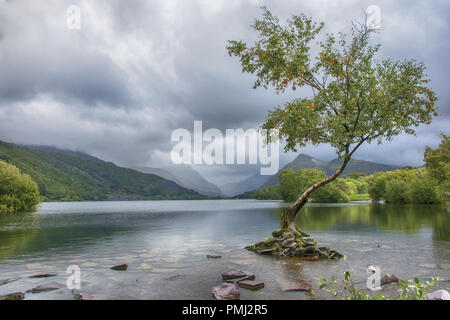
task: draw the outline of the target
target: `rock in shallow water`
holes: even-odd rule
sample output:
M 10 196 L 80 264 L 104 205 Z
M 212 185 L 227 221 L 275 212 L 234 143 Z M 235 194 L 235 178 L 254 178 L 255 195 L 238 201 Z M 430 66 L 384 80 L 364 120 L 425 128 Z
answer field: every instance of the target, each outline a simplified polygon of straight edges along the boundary
M 217 259 L 222 257 L 219 255 L 207 255 L 207 258 L 210 259 Z
M 117 265 L 110 268 L 113 270 L 122 271 L 126 271 L 128 267 L 128 265 L 126 264 L 120 264 L 122 265 Z
M 255 275 L 252 273 L 248 271 L 237 270 L 235 271 L 226 272 L 222 273 L 222 279 L 225 280 L 229 280 L 233 279 L 244 278 L 244 277 L 249 280 L 253 280 L 255 279 Z
M 29 276 L 29 278 L 39 278 L 54 277 L 58 275 L 55 274 L 39 274 L 35 275 Z
M 239 286 L 244 288 L 252 290 L 256 290 L 260 289 L 264 287 L 264 282 L 247 280 L 243 280 L 245 281 L 239 281 L 237 282 Z
M 28 293 L 34 293 L 32 294 L 38 293 L 52 291 L 60 289 L 65 287 L 66 286 L 57 282 L 51 282 L 43 285 L 41 285 L 26 291 Z
M 382 286 L 393 283 L 398 283 L 399 281 L 399 280 L 395 275 L 391 274 L 385 274 L 380 280 L 380 285 Z
M 23 300 L 25 298 L 25 294 L 22 292 L 15 292 L 2 296 L 0 296 L 0 300 Z
M 305 283 L 301 282 L 291 284 L 283 285 L 281 287 L 283 291 L 311 291 L 311 287 Z
M 431 293 L 428 293 L 424 296 L 429 300 L 450 300 L 450 294 L 448 291 L 444 290 L 438 290 Z
M 218 300 L 239 300 L 240 298 L 240 292 L 238 288 L 237 288 L 235 284 L 227 283 L 221 283 L 219 286 L 213 287 L 211 291 L 214 298 Z
M 12 282 L 19 280 L 19 278 L 13 278 L 9 279 L 4 279 L 0 280 L 0 286 L 5 285 Z

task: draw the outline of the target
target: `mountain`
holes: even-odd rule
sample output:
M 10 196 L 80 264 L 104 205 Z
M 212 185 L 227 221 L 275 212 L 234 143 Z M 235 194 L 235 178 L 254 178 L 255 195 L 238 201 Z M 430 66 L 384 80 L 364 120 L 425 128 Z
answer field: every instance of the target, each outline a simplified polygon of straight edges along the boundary
M 333 174 L 340 165 L 342 160 L 338 158 L 330 161 L 329 162 L 317 159 L 305 154 L 299 154 L 294 160 L 279 170 L 277 174 L 270 176 L 263 176 L 256 174 L 238 183 L 230 184 L 223 186 L 222 189 L 227 195 L 234 196 L 242 194 L 250 191 L 254 191 L 278 184 L 278 176 L 285 169 L 290 168 L 295 171 L 303 168 L 311 169 L 311 168 L 324 171 L 328 176 Z M 346 174 L 353 172 L 363 172 L 367 174 L 372 174 L 381 171 L 392 171 L 402 168 L 397 166 L 381 164 L 362 160 L 351 159 L 343 173 Z
M 204 197 L 195 191 L 184 188 L 173 182 L 152 174 L 145 174 L 132 169 L 119 167 L 112 163 L 103 161 L 99 159 L 82 153 L 57 149 L 50 147 L 41 147 L 37 146 L 27 147 L 20 146 L 0 141 L 0 159 L 4 160 L 15 165 L 24 173 L 29 174 L 38 185 L 41 195 L 46 201 L 65 200 L 103 200 L 126 199 L 200 199 Z
M 220 186 L 221 191 L 228 196 L 233 197 L 253 190 L 254 191 L 258 190 L 268 179 L 273 176 L 267 176 L 261 175 L 257 173 L 239 182 L 235 183 L 228 183 Z
M 208 181 L 201 176 L 198 172 L 193 169 L 188 165 L 173 165 L 161 168 L 145 167 L 139 167 L 133 168 L 140 172 L 154 174 L 163 177 L 163 178 L 174 182 L 183 187 L 192 189 L 203 195 L 211 197 L 223 197 L 224 195 L 220 189 L 214 184 Z

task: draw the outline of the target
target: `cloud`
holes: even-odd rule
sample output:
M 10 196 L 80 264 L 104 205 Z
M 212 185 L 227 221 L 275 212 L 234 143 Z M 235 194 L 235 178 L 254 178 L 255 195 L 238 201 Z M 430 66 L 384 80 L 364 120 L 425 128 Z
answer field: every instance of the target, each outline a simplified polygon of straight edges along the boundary
M 284 103 L 295 96 L 311 95 L 310 91 L 302 90 L 284 95 L 276 95 L 270 90 L 252 89 L 254 77 L 241 73 L 238 60 L 228 57 L 225 47 L 228 39 L 253 40 L 255 36 L 249 26 L 260 13 L 259 5 L 266 5 L 283 20 L 293 14 L 302 12 L 326 23 L 326 31 L 346 31 L 352 20 L 361 18 L 365 8 L 373 4 L 380 6 L 384 30 L 374 39 L 383 44 L 382 54 L 398 59 L 415 58 L 424 61 L 439 99 L 438 106 L 441 115 L 431 126 L 420 128 L 418 137 L 400 136 L 382 146 L 370 145 L 360 150 L 355 157 L 387 163 L 421 165 L 425 145 L 437 146 L 439 139 L 436 134 L 446 129 L 450 114 L 449 72 L 450 64 L 446 56 L 449 49 L 449 5 L 447 1 L 390 1 L 322 0 L 306 2 L 250 0 L 135 1 L 131 4 L 121 1 L 10 1 L 0 0 L 0 139 L 23 144 L 42 144 L 83 151 L 124 166 L 156 165 L 169 159 L 168 155 L 173 145 L 170 140 L 171 132 L 177 128 L 192 129 L 194 120 L 203 120 L 204 129 L 217 128 L 223 131 L 228 128 L 259 128 L 271 108 Z M 209 176 L 220 175 L 226 183 L 257 171 L 258 167 L 225 167 L 213 167 L 202 170 Z M 81 30 L 69 30 L 66 25 L 66 9 L 71 3 L 81 6 Z M 299 151 L 324 159 L 331 159 L 336 155 L 327 145 L 315 148 L 309 147 Z M 282 163 L 292 159 L 294 154 L 283 155 Z

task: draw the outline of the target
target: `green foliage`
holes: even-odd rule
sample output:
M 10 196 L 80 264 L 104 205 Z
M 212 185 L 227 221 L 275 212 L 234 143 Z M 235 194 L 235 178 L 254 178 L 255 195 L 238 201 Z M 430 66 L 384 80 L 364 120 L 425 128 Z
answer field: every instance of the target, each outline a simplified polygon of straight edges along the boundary
M 338 280 L 333 276 L 331 277 L 331 281 L 327 281 L 323 276 L 317 278 L 319 289 L 331 294 L 334 298 L 341 300 L 426 300 L 425 294 L 432 290 L 432 288 L 439 281 L 445 280 L 440 278 L 433 278 L 429 281 L 421 282 L 418 278 L 414 278 L 414 280 L 400 280 L 397 285 L 399 289 L 399 296 L 385 296 L 378 293 L 367 294 L 364 290 L 356 288 L 352 280 L 350 271 L 346 271 L 344 274 L 344 279 Z
M 112 163 L 92 158 L 75 156 L 64 152 L 52 152 L 37 150 L 33 150 L 0 141 L 0 158 L 15 165 L 24 173 L 29 174 L 37 184 L 41 195 L 45 201 L 71 201 L 94 200 L 104 200 L 116 197 L 124 197 L 128 199 L 200 199 L 204 197 L 194 191 L 183 188 L 172 182 L 151 174 L 144 174 L 134 170 L 119 167 Z
M 270 186 L 266 188 L 260 190 L 254 193 L 253 197 L 256 199 L 261 200 L 281 200 L 283 199 L 280 192 L 279 185 L 274 185 L 276 186 Z
M 37 204 L 39 204 L 40 200 L 38 188 L 35 182 L 27 175 L 20 173 L 19 169 L 12 165 L 0 160 L 0 213 L 26 212 L 31 211 L 35 211 Z
M 426 148 L 424 156 L 424 161 L 425 161 L 427 170 L 432 178 L 435 180 L 438 185 L 438 191 L 443 199 L 450 200 L 450 136 L 441 133 L 441 138 L 442 140 L 438 148 L 434 149 L 427 147 Z
M 423 204 L 438 203 L 442 201 L 439 195 L 438 186 L 434 183 L 432 178 L 424 168 L 411 169 L 407 168 L 388 172 L 378 173 L 368 177 L 369 189 L 369 195 L 374 200 L 384 200 L 388 203 L 412 203 Z
M 324 180 L 326 176 L 324 172 L 314 169 L 300 169 L 295 172 L 289 168 L 282 171 L 279 176 L 279 183 L 278 187 L 279 195 L 285 202 L 292 202 L 298 199 L 298 198 L 308 187 L 317 182 Z M 344 191 L 340 189 L 336 183 L 330 183 L 314 191 L 310 197 L 310 201 L 314 202 L 329 203 L 339 203 L 348 202 L 349 200 Z M 272 193 L 268 191 L 263 191 L 261 192 L 272 196 Z
M 371 200 L 368 193 L 360 193 L 362 194 L 357 194 L 349 196 L 349 199 L 352 201 L 364 201 Z
M 322 203 L 347 203 L 350 201 L 348 196 L 344 191 L 340 189 L 336 183 L 330 183 L 314 191 L 311 195 L 311 202 Z
M 333 34 L 328 34 L 320 44 L 320 52 L 314 58 L 310 43 L 315 40 L 323 28 L 324 23 L 317 23 L 304 15 L 293 15 L 284 26 L 269 10 L 263 8 L 263 19 L 256 19 L 252 27 L 259 35 L 258 40 L 251 46 L 241 41 L 229 41 L 228 54 L 239 58 L 243 72 L 256 74 L 255 88 L 273 86 L 278 94 L 288 88 L 311 87 L 315 95 L 308 98 L 296 98 L 282 106 L 275 108 L 269 115 L 263 129 L 279 129 L 281 137 L 287 142 L 285 149 L 295 151 L 298 146 L 302 147 L 308 144 L 318 145 L 324 143 L 330 143 L 339 154 L 350 154 L 349 149 L 352 144 L 358 146 L 365 142 L 388 140 L 401 133 L 415 134 L 414 128 L 423 123 L 429 124 L 436 113 L 434 105 L 437 99 L 433 91 L 427 87 L 429 80 L 425 78 L 425 65 L 412 60 L 398 61 L 376 57 L 380 46 L 371 46 L 369 39 L 374 31 L 366 26 L 353 27 L 350 42 L 343 32 L 338 40 Z

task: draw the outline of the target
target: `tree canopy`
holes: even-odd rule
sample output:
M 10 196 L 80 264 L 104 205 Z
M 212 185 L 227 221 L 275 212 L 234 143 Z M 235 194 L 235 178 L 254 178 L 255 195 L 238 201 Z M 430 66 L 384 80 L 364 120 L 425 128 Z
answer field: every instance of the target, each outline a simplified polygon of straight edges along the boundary
M 39 192 L 37 185 L 29 176 L 21 173 L 16 167 L 1 160 L 0 161 L 0 213 L 25 212 L 35 210 L 37 205 L 40 201 Z
M 370 44 L 370 35 L 377 31 L 364 24 L 353 24 L 351 38 L 342 32 L 338 37 L 330 33 L 318 44 L 319 53 L 314 56 L 311 43 L 322 31 L 324 24 L 315 22 L 310 18 L 302 14 L 292 16 L 285 25 L 280 24 L 279 19 L 264 7 L 262 19 L 256 19 L 252 27 L 259 35 L 258 40 L 251 46 L 241 41 L 229 41 L 228 55 L 240 57 L 243 72 L 256 74 L 255 88 L 273 86 L 278 94 L 289 88 L 310 87 L 314 93 L 309 97 L 296 98 L 282 106 L 278 106 L 270 112 L 262 128 L 269 129 L 279 129 L 280 135 L 286 142 L 285 150 L 296 151 L 298 147 L 328 143 L 341 155 L 346 154 L 351 155 L 362 143 L 376 141 L 381 143 L 383 139 L 389 140 L 400 133 L 415 134 L 415 127 L 422 123 L 429 124 L 433 115 L 437 115 L 434 105 L 437 99 L 434 92 L 428 87 L 429 80 L 425 77 L 425 64 L 412 60 L 398 61 L 377 57 L 380 46 Z

